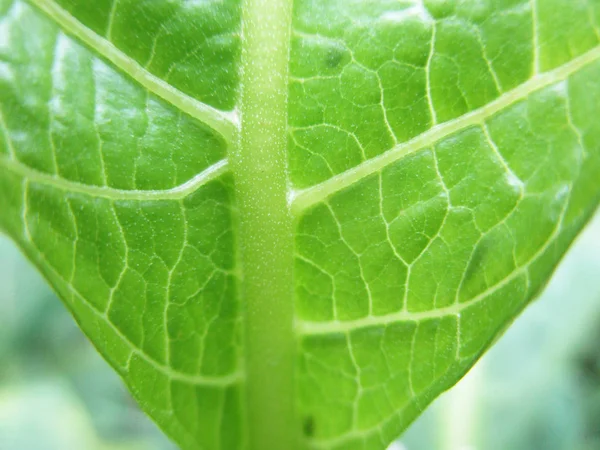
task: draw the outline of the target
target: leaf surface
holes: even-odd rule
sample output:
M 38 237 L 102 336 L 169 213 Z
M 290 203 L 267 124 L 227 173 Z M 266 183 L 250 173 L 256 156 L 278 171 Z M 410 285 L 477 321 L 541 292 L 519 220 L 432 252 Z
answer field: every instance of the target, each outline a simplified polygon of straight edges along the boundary
M 295 0 L 136 1 L 132 0 L 0 0 L 0 228 L 12 237 L 53 286 L 91 340 L 122 377 L 144 410 L 183 448 L 228 449 L 379 449 L 393 441 L 432 399 L 459 379 L 519 312 L 543 287 L 564 252 L 595 210 L 600 199 L 600 3 L 596 0 L 401 1 Z

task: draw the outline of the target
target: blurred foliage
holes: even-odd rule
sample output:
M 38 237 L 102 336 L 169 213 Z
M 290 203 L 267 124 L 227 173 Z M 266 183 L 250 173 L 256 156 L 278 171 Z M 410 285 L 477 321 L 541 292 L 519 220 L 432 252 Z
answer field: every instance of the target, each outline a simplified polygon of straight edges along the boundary
M 0 450 L 171 450 L 175 448 L 148 418 L 142 413 L 126 391 L 118 376 L 103 360 L 83 335 L 70 315 L 46 284 L 8 239 L 0 236 Z
M 600 278 L 600 218 L 599 214 L 581 236 L 562 263 L 542 297 L 529 307 L 498 342 L 463 380 L 448 393 L 439 398 L 393 447 L 410 450 L 600 450 Z M 173 446 L 137 407 L 112 369 L 101 359 L 39 275 L 8 240 L 0 236 L 0 436 L 0 450 L 174 450 Z

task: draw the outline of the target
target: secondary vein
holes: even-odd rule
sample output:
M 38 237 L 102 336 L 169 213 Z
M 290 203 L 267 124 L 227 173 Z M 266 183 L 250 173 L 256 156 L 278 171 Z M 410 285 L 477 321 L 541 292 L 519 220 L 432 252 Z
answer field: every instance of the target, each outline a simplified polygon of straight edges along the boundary
M 71 193 L 76 193 L 113 200 L 136 200 L 140 201 L 175 200 L 186 197 L 202 186 L 217 178 L 228 170 L 227 160 L 223 159 L 207 168 L 186 182 L 171 189 L 159 190 L 130 190 L 84 184 L 39 171 L 13 159 L 0 157 L 0 166 L 4 166 L 7 170 L 32 182 L 47 185 Z
M 151 73 L 105 38 L 95 33 L 80 22 L 67 11 L 51 0 L 27 0 L 42 11 L 62 28 L 64 32 L 75 37 L 130 76 L 146 89 L 160 97 L 185 113 L 206 124 L 222 135 L 228 143 L 234 142 L 239 128 L 237 116 L 234 112 L 225 112 L 192 98 Z
M 535 92 L 564 80 L 586 66 L 600 59 L 600 45 L 585 53 L 554 70 L 536 75 L 526 82 L 500 96 L 488 104 L 452 120 L 440 124 L 406 142 L 400 144 L 380 155 L 364 162 L 321 183 L 300 191 L 290 191 L 288 195 L 288 201 L 294 215 L 298 215 L 308 208 L 322 201 L 337 192 L 383 169 L 393 163 L 408 155 L 429 147 L 448 136 L 474 125 L 479 125 L 500 111 L 526 98 Z

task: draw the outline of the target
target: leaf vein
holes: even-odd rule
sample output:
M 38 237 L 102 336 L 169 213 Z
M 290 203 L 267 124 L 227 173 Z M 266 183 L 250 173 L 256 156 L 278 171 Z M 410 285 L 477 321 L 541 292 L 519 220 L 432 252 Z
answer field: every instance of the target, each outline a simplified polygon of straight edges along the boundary
M 199 101 L 189 96 L 163 80 L 147 71 L 143 66 L 119 49 L 107 39 L 95 33 L 80 22 L 67 11 L 51 0 L 27 0 L 47 15 L 66 33 L 73 36 L 82 42 L 123 71 L 145 88 L 194 118 L 206 124 L 222 135 L 230 144 L 234 142 L 239 127 L 237 114 L 233 112 L 222 111 Z
M 226 159 L 221 160 L 201 172 L 186 182 L 173 188 L 161 190 L 130 190 L 85 184 L 48 174 L 32 168 L 20 162 L 0 156 L 0 165 L 19 176 L 31 182 L 52 186 L 54 188 L 73 193 L 78 193 L 113 200 L 129 200 L 146 201 L 169 200 L 178 200 L 186 197 L 204 185 L 209 183 L 228 171 L 228 163 Z
M 425 311 L 414 312 L 402 310 L 398 312 L 380 316 L 368 316 L 364 318 L 348 321 L 315 322 L 297 319 L 295 328 L 300 335 L 313 335 L 348 332 L 358 329 L 374 326 L 386 326 L 397 322 L 410 321 L 418 322 L 429 319 L 453 316 L 459 317 L 462 311 L 469 307 L 477 304 L 508 284 L 519 276 L 528 272 L 529 268 L 557 239 L 562 229 L 563 222 L 569 203 L 569 197 L 567 196 L 560 215 L 552 232 L 543 245 L 525 263 L 502 279 L 482 292 L 463 302 L 453 304 L 449 306 Z M 566 187 L 570 193 L 571 186 Z
M 511 90 L 506 92 L 490 103 L 452 120 L 440 124 L 406 142 L 402 143 L 379 155 L 335 176 L 324 182 L 302 190 L 291 190 L 288 194 L 288 202 L 293 213 L 297 215 L 339 191 L 365 178 L 382 170 L 393 163 L 409 155 L 433 145 L 437 142 L 453 134 L 472 126 L 477 126 L 499 112 L 525 99 L 530 95 L 554 84 L 565 80 L 578 71 L 600 59 L 600 45 L 573 59 L 567 63 L 553 70 L 536 75 L 526 82 Z

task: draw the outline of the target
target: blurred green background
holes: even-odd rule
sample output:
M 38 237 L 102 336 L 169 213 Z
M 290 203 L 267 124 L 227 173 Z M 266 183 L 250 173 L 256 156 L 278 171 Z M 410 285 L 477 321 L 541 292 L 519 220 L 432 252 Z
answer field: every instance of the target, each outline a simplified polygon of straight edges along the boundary
M 600 215 L 597 215 L 569 252 L 542 296 L 528 308 L 500 340 L 457 386 L 437 400 L 390 449 L 403 450 L 600 450 Z M 136 406 L 115 374 L 83 336 L 68 313 L 38 274 L 8 239 L 0 235 L 0 450 L 171 450 L 175 448 Z

